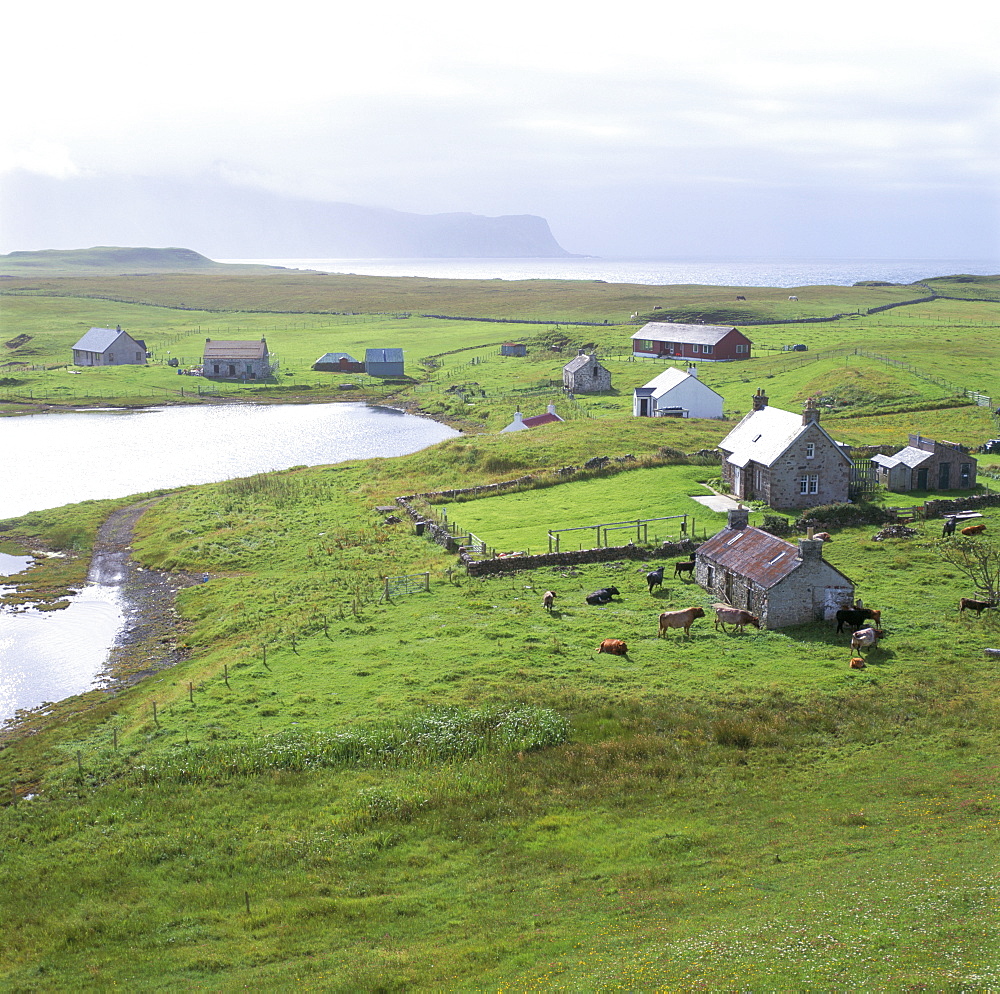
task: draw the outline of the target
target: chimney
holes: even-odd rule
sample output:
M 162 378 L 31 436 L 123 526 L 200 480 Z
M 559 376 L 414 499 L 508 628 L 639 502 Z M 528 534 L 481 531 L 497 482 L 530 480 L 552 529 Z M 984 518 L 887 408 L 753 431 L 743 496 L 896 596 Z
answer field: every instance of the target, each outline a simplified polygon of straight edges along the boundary
M 741 506 L 737 508 L 728 510 L 727 515 L 727 526 L 732 529 L 742 529 L 748 526 L 750 510 Z
M 807 425 L 811 423 L 818 423 L 820 419 L 820 413 L 816 403 L 815 398 L 811 397 L 807 399 L 803 410 L 802 419 L 802 424 Z
M 823 545 L 822 541 L 809 537 L 798 540 L 798 551 L 797 558 L 801 560 L 819 560 L 823 559 L 822 549 Z M 811 536 L 812 529 L 808 530 Z
M 523 420 L 522 412 L 518 411 L 515 411 L 514 416 L 514 424 L 521 424 Z
M 697 378 L 698 376 L 698 371 L 696 366 L 692 364 L 687 369 L 688 375 Z
M 583 356 L 586 354 L 584 348 L 582 348 L 582 347 L 578 349 L 578 356 Z
M 556 415 L 555 403 L 549 403 L 547 406 L 547 412 L 552 415 Z
M 764 393 L 763 389 L 759 388 L 752 399 L 753 404 L 752 411 L 762 411 L 768 404 L 768 398 Z

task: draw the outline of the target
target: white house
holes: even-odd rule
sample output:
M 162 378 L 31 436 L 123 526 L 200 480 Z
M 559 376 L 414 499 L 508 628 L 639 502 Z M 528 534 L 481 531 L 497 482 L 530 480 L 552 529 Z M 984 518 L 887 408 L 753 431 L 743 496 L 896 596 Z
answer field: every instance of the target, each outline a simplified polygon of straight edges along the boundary
M 501 433 L 519 431 L 541 426 L 545 424 L 561 422 L 565 420 L 556 413 L 554 404 L 549 404 L 545 414 L 524 418 L 520 411 L 515 412 L 513 421 L 501 430 Z
M 721 419 L 723 415 L 723 397 L 699 380 L 696 366 L 690 366 L 686 371 L 672 367 L 663 371 L 643 386 L 634 389 L 633 414 L 637 417 L 661 417 L 665 416 Z

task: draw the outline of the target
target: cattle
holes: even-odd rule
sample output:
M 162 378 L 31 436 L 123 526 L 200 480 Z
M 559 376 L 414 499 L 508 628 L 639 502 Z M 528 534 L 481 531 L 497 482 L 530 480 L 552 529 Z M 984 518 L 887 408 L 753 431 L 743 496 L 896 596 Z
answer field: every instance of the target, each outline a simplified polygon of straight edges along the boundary
M 849 664 L 849 668 L 858 670 L 866 668 L 865 660 L 860 656 L 858 657 L 852 657 Z
M 983 534 L 986 530 L 986 526 L 983 522 L 979 524 L 971 525 L 961 529 L 961 534 L 965 536 L 974 536 Z
M 693 558 L 689 560 L 677 562 L 675 564 L 674 576 L 678 577 L 686 574 L 693 579 L 693 574 L 696 564 Z
M 614 596 L 620 596 L 620 591 L 614 586 L 607 588 L 603 588 L 586 596 L 586 603 L 592 605 L 602 605 L 611 602 Z
M 760 628 L 759 618 L 744 610 L 734 608 L 724 604 L 718 603 L 712 605 L 716 614 L 715 627 L 717 631 L 721 625 L 723 632 L 726 632 L 725 624 L 733 625 L 737 631 L 742 632 L 745 625 L 749 624 L 758 629 Z
M 860 652 L 861 649 L 874 647 L 880 639 L 887 637 L 887 633 L 880 628 L 868 627 L 854 632 L 851 639 L 851 648 L 852 652 Z
M 832 537 L 829 532 L 815 532 L 812 539 L 818 540 L 824 542 L 832 542 Z
M 947 517 L 944 522 L 942 530 L 942 537 L 946 537 L 954 535 L 957 524 L 957 519 L 954 517 Z
M 963 612 L 968 609 L 975 612 L 978 618 L 982 611 L 988 609 L 997 607 L 996 602 L 977 600 L 963 597 L 960 601 L 959 611 Z
M 648 586 L 649 593 L 652 594 L 655 586 L 662 587 L 664 575 L 664 567 L 662 566 L 655 570 L 651 571 L 646 574 L 646 579 Z
M 557 595 L 551 590 L 545 592 L 543 596 L 542 605 L 545 610 L 551 612 L 553 609 L 555 599 Z
M 881 621 L 881 611 L 860 607 L 854 607 L 836 611 L 837 633 L 842 632 L 846 623 L 851 631 L 861 626 L 865 620 L 873 620 L 877 626 Z
M 659 620 L 658 637 L 665 637 L 668 629 L 683 628 L 685 637 L 689 637 L 690 628 L 694 621 L 705 616 L 705 610 L 700 607 L 692 607 L 682 610 L 660 613 Z
M 798 301 L 799 298 L 795 295 L 789 295 L 788 300 L 791 301 Z
M 737 301 L 745 301 L 746 297 L 743 295 L 737 295 L 736 298 Z
M 627 655 L 627 645 L 623 640 L 617 639 L 604 639 L 601 643 L 597 650 L 598 653 L 605 653 L 623 656 Z

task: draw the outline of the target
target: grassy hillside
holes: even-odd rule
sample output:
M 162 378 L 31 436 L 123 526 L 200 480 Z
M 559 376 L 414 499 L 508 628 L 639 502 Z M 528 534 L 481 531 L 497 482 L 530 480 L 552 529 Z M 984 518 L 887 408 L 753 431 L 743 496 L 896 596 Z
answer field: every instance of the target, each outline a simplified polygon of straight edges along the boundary
M 52 275 L 98 275 L 103 278 L 109 275 L 125 273 L 137 273 L 141 274 L 183 272 L 212 273 L 253 273 L 259 277 L 269 272 L 281 271 L 281 267 L 220 264 L 192 250 L 176 248 L 141 248 L 95 247 L 90 249 L 61 250 L 19 251 L 0 256 L 0 277 Z

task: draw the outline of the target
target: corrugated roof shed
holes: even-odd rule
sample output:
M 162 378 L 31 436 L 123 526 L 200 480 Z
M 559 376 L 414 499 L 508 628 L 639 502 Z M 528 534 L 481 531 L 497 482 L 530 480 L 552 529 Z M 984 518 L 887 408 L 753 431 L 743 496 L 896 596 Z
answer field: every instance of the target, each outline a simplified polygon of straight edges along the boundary
M 402 348 L 367 348 L 365 359 L 366 363 L 402 363 L 404 359 Z

